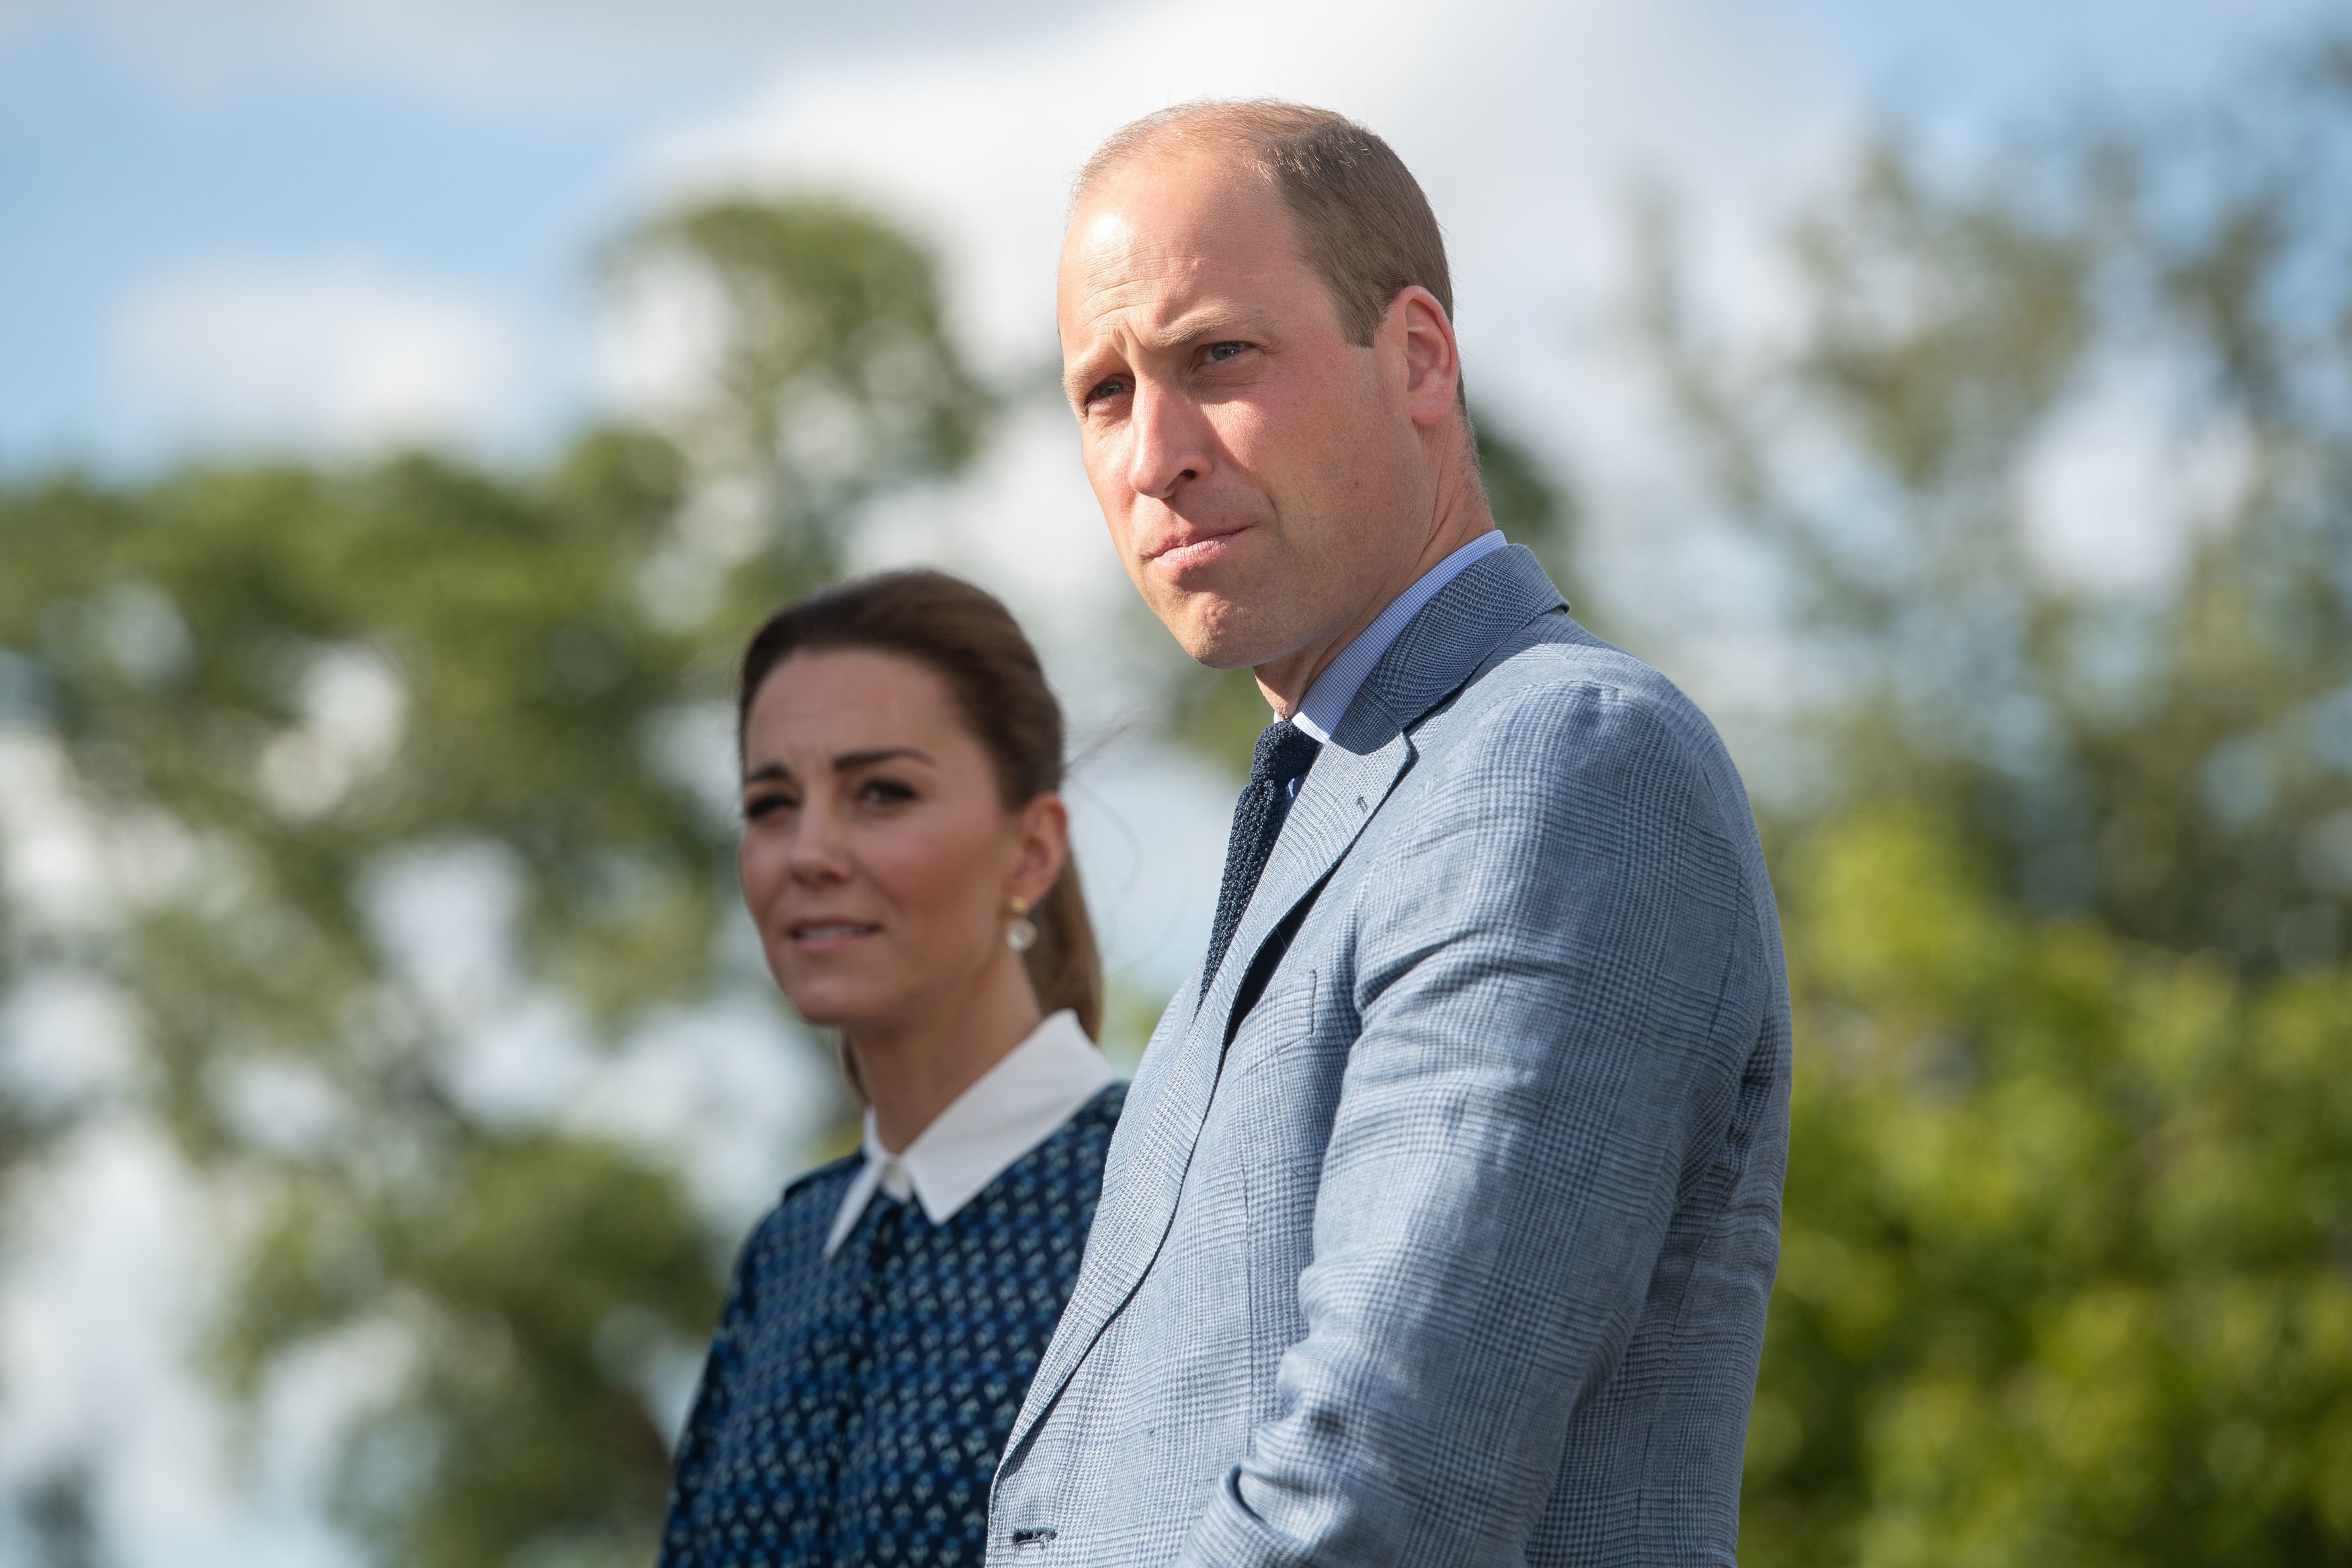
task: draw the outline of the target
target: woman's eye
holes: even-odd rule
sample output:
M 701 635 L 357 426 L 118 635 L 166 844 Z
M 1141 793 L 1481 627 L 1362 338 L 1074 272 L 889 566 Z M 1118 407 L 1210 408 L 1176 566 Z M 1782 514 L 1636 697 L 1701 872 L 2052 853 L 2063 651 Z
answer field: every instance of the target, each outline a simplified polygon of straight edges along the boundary
M 866 780 L 858 789 L 858 798 L 870 803 L 884 804 L 896 804 L 913 800 L 918 797 L 912 787 L 899 780 L 885 779 Z
M 792 799 L 780 793 L 767 793 L 747 798 L 742 810 L 747 821 L 756 821 L 782 810 L 788 810 L 797 803 Z

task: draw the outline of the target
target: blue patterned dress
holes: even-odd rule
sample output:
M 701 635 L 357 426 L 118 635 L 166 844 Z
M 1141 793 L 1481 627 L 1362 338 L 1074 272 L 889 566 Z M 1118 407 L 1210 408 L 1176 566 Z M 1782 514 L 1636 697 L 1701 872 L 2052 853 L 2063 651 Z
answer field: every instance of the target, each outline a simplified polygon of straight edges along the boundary
M 938 1227 L 917 1206 L 878 1192 L 831 1260 L 822 1249 L 863 1158 L 853 1155 L 798 1178 L 758 1227 L 740 1257 L 678 1455 L 660 1562 L 663 1568 L 784 1568 L 788 1565 L 982 1564 L 990 1486 L 1003 1442 L 1075 1281 L 1097 1199 L 1105 1153 L 1124 1101 L 1125 1085 L 1110 1084 Z

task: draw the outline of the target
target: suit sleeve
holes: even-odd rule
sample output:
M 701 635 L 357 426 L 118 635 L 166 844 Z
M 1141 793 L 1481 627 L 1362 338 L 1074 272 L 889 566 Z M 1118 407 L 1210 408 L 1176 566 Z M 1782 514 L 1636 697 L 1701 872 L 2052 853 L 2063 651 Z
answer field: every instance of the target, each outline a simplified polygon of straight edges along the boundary
M 1643 1309 L 1685 1172 L 1719 1145 L 1764 1003 L 1755 904 L 1744 876 L 1745 798 L 1734 821 L 1710 785 L 1714 740 L 1694 712 L 1611 688 L 1577 686 L 1521 694 L 1437 758 L 1408 827 L 1353 894 L 1360 1034 L 1346 1067 L 1316 1202 L 1312 1260 L 1297 1281 L 1305 1333 L 1278 1365 L 1276 1411 L 1218 1486 L 1179 1559 L 1198 1568 L 1344 1563 L 1478 1564 L 1517 1562 L 1549 1495 L 1575 1408 L 1609 1377 Z

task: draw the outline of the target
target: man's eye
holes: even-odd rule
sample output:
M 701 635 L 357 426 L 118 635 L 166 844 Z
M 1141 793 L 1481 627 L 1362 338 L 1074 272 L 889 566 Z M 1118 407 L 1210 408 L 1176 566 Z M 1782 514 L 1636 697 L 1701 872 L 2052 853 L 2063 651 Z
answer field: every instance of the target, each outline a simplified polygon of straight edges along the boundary
M 1108 377 L 1097 383 L 1086 392 L 1083 402 L 1087 406 L 1121 395 L 1129 390 L 1127 381 L 1122 377 Z
M 1211 362 L 1222 361 L 1234 357 L 1246 350 L 1249 345 L 1236 341 L 1224 341 L 1211 345 L 1206 351 L 1206 356 Z

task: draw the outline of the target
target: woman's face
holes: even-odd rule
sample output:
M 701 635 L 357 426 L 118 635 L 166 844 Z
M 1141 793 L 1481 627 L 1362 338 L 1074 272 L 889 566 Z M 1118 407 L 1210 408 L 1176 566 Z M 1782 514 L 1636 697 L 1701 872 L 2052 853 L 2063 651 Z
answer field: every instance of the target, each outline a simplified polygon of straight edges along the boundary
M 1025 988 L 1020 959 L 1005 941 L 1011 897 L 1040 901 L 1059 870 L 1066 847 L 1066 815 L 1058 796 L 1045 795 L 1016 812 L 1004 810 L 987 751 L 957 717 L 943 683 L 920 663 L 890 653 L 828 650 L 791 656 L 767 675 L 745 721 L 740 879 L 773 976 L 794 1009 L 810 1023 L 851 1031 L 903 1027 L 973 993 L 992 966 L 1010 964 Z

